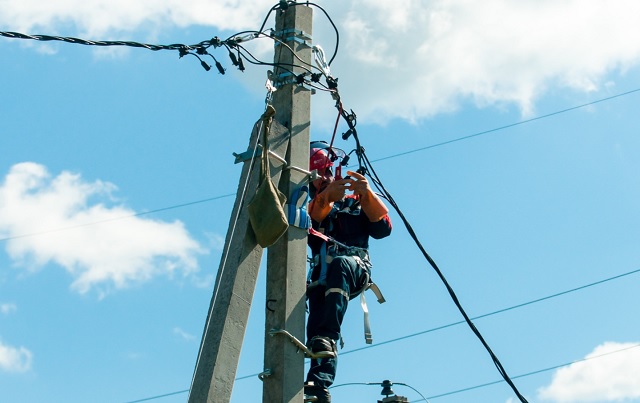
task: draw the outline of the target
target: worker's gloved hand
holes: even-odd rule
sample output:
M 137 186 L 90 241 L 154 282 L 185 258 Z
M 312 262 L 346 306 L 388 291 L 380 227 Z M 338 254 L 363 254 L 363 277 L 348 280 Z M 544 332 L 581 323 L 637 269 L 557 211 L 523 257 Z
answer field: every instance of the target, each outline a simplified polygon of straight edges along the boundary
M 362 197 L 366 197 L 369 193 L 373 193 L 367 180 L 364 176 L 356 172 L 352 171 L 348 171 L 347 174 L 354 179 L 348 179 L 350 183 L 349 190 L 353 191 L 354 194 Z
M 388 214 L 388 209 L 383 202 L 371 189 L 368 182 L 364 176 L 354 171 L 348 171 L 347 174 L 355 179 L 350 179 L 351 183 L 349 189 L 353 191 L 354 194 L 360 196 L 360 200 L 363 210 L 371 222 L 376 222 L 381 220 L 384 216 Z
M 310 203 L 308 209 L 309 214 L 313 220 L 320 222 L 329 214 L 332 209 L 334 202 L 342 199 L 345 195 L 345 193 L 353 181 L 345 179 L 335 181 L 331 180 L 316 196 Z
M 327 186 L 321 193 L 322 196 L 325 197 L 328 202 L 333 202 L 341 200 L 345 196 L 346 190 L 351 189 L 351 186 L 354 181 L 349 179 L 339 179 L 341 180 L 336 180 L 327 185 Z

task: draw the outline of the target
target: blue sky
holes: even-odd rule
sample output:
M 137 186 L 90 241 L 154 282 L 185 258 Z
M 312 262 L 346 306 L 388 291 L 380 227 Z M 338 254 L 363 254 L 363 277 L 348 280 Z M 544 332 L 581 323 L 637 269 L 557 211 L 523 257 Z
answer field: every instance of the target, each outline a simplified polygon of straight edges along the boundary
M 474 322 L 529 402 L 640 402 L 640 327 L 635 317 L 638 302 L 640 221 L 640 145 L 637 106 L 640 95 L 640 42 L 636 34 L 640 4 L 633 1 L 428 1 L 320 1 L 340 30 L 340 46 L 331 71 L 339 80 L 343 103 L 357 113 L 360 138 L 378 173 L 472 318 L 513 307 Z M 0 365 L 0 400 L 6 402 L 129 402 L 149 398 L 162 403 L 186 401 L 240 172 L 231 153 L 245 151 L 251 128 L 264 109 L 266 68 L 247 64 L 244 74 L 234 70 L 225 52 L 213 53 L 227 67 L 227 75 L 204 71 L 194 57 L 179 58 L 177 52 L 124 48 L 101 48 L 0 38 Z M 370 299 L 374 346 L 363 350 L 362 313 L 356 302 L 347 313 L 335 401 L 373 402 L 380 398 L 380 387 L 363 385 L 388 380 L 409 385 L 433 402 L 516 402 L 514 394 L 504 382 L 448 394 L 501 380 L 487 353 L 465 325 L 449 325 L 462 320 L 441 282 L 419 252 L 394 211 L 394 234 L 372 244 L 375 277 L 388 302 L 380 306 Z M 107 40 L 190 44 L 259 27 L 273 2 L 69 0 L 44 4 L 21 0 L 1 0 L 0 30 Z M 264 276 L 262 269 L 247 330 L 232 402 L 261 402 L 262 384 L 255 375 L 262 371 Z M 312 138 L 329 140 L 336 112 L 330 96 L 321 92 L 312 97 Z M 336 37 L 323 14 L 315 9 L 314 41 L 331 54 Z M 272 42 L 255 40 L 251 49 L 267 61 L 272 57 Z M 415 402 L 422 398 L 413 389 L 398 385 L 393 390 Z M 354 144 L 340 140 L 338 145 L 350 151 Z

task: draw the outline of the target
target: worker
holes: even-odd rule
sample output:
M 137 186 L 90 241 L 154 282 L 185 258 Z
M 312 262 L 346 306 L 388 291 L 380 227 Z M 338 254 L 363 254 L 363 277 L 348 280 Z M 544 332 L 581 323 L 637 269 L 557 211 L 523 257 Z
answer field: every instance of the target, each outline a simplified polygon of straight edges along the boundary
M 305 398 L 320 403 L 329 403 L 331 399 L 328 389 L 333 382 L 336 374 L 338 356 L 336 342 L 341 338 L 340 329 L 349 301 L 365 290 L 370 283 L 371 267 L 368 251 L 370 237 L 377 239 L 384 238 L 391 233 L 392 227 L 387 208 L 380 198 L 374 193 L 365 177 L 358 172 L 348 171 L 346 178 L 341 178 L 340 163 L 335 164 L 336 172 L 333 171 L 335 162 L 345 155 L 343 151 L 329 146 L 324 142 L 312 142 L 310 153 L 310 170 L 317 170 L 320 177 L 312 182 L 310 188 L 311 199 L 308 208 L 313 230 L 308 240 L 312 255 L 312 267 L 308 281 L 307 293 L 309 313 L 307 324 L 307 343 L 316 358 L 312 358 L 304 389 Z

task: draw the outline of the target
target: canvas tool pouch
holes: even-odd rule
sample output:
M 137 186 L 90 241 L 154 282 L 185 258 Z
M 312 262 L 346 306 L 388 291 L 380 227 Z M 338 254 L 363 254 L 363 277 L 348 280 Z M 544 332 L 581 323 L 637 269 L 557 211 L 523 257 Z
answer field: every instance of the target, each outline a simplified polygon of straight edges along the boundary
M 288 227 L 288 220 L 283 208 L 283 206 L 286 202 L 286 197 L 273 183 L 271 179 L 269 159 L 268 136 L 270 127 L 275 110 L 270 106 L 263 116 L 262 145 L 261 168 L 261 174 L 258 188 L 254 196 L 248 205 L 249 219 L 259 245 L 263 247 L 267 247 L 275 243 L 286 231 Z

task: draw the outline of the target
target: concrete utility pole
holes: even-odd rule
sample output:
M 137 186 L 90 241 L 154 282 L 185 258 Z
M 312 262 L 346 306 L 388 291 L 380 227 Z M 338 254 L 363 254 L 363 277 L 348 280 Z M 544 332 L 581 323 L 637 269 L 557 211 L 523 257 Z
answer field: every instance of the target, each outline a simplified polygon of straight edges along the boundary
M 272 329 L 286 330 L 304 343 L 305 337 L 305 295 L 307 243 L 307 230 L 290 226 L 286 233 L 268 249 L 266 328 L 264 367 L 271 375 L 263 380 L 263 403 L 303 402 L 304 355 L 283 335 L 270 336 L 268 332 Z M 290 165 L 305 169 L 309 168 L 310 107 L 311 91 L 295 83 L 295 76 L 286 70 L 292 70 L 296 76 L 305 70 L 290 67 L 291 64 L 311 63 L 312 10 L 307 6 L 297 5 L 278 13 L 276 17 L 276 36 L 294 50 L 295 55 L 283 45 L 276 45 L 274 63 L 288 65 L 286 69 L 275 69 L 279 89 L 274 93 L 273 104 L 276 110 L 275 120 L 290 129 L 291 139 L 286 158 Z M 282 173 L 279 188 L 287 197 L 288 203 L 296 204 L 292 194 L 302 186 L 308 184 L 308 176 L 291 168 Z
M 243 168 L 222 257 L 197 360 L 189 396 L 188 403 L 228 403 L 230 400 L 263 250 L 257 243 L 250 225 L 247 205 L 255 193 L 261 165 L 246 162 Z M 304 342 L 306 260 L 307 231 L 290 225 L 286 233 L 268 250 L 265 353 L 263 379 L 263 403 L 303 402 L 304 356 L 284 335 L 269 335 L 271 329 L 287 331 Z M 269 141 L 271 151 L 286 158 L 290 166 L 307 169 L 309 156 L 310 91 L 296 84 L 295 76 L 304 70 L 289 67 L 274 71 L 275 84 L 278 89 L 273 96 L 273 105 L 276 110 Z M 310 37 L 312 26 L 312 12 L 308 6 L 298 5 L 276 11 L 276 37 L 293 49 L 297 58 L 282 44 L 276 44 L 274 63 L 289 64 L 311 63 Z M 308 182 L 305 173 L 290 169 L 284 169 L 281 163 L 271 161 L 272 180 L 287 197 L 288 203 L 295 203 L 293 193 Z M 256 123 L 247 149 L 253 151 L 253 146 L 260 137 L 260 124 Z

